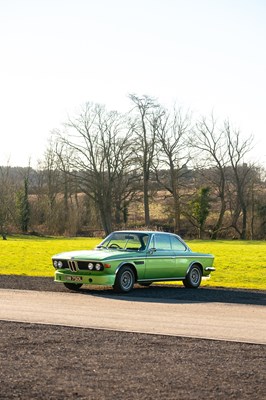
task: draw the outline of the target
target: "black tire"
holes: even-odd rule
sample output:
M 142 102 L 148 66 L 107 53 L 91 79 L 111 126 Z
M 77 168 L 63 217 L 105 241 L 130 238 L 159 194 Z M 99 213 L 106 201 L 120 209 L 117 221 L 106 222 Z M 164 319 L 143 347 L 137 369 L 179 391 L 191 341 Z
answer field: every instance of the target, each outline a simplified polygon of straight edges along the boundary
M 186 277 L 183 281 L 184 286 L 188 288 L 193 288 L 195 289 L 199 287 L 201 282 L 202 277 L 202 273 L 201 268 L 197 265 L 193 265 L 190 269 Z
M 115 281 L 113 287 L 115 291 L 120 293 L 125 292 L 129 292 L 133 288 L 135 281 L 135 276 L 134 272 L 131 267 L 127 266 L 125 266 L 120 268 L 120 269 L 117 273 Z
M 78 291 L 80 289 L 83 284 L 78 284 L 66 282 L 64 283 L 63 283 L 66 288 L 73 291 Z

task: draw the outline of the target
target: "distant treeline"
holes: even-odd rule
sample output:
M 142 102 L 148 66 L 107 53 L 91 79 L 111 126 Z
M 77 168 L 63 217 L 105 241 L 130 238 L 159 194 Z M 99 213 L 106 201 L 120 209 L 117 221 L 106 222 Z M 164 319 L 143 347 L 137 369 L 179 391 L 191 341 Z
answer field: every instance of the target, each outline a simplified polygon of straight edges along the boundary
M 266 187 L 264 171 L 260 166 L 248 162 L 248 156 L 252 146 L 252 138 L 244 139 L 239 131 L 234 130 L 228 120 L 219 125 L 212 115 L 193 122 L 191 116 L 180 109 L 167 110 L 150 97 L 130 95 L 133 108 L 127 115 L 108 111 L 102 106 L 91 103 L 86 104 L 79 115 L 69 119 L 62 130 L 52 132 L 50 144 L 46 150 L 42 161 L 36 169 L 5 166 L 0 167 L 0 228 L 2 235 L 17 231 L 59 235 L 106 234 L 115 229 L 126 228 L 146 228 L 170 230 L 187 237 L 266 239 Z

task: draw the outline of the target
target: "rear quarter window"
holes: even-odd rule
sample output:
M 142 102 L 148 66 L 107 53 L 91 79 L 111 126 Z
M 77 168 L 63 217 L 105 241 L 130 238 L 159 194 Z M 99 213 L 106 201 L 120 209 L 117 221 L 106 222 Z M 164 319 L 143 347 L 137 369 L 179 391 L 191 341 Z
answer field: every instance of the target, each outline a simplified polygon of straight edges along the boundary
M 155 236 L 155 246 L 157 250 L 171 250 L 171 246 L 170 237 L 167 235 L 162 234 L 158 234 L 156 235 Z
M 176 237 L 175 236 L 171 236 L 171 240 L 172 250 L 177 251 L 184 251 L 186 250 L 186 246 Z

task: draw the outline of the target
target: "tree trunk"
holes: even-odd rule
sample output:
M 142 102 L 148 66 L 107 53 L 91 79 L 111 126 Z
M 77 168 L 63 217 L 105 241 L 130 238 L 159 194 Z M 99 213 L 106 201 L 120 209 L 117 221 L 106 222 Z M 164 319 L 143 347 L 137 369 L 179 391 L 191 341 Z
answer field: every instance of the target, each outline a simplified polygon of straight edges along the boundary
M 150 226 L 150 219 L 149 202 L 149 192 L 148 183 L 149 179 L 147 177 L 147 173 L 144 173 L 143 182 L 143 194 L 144 208 L 145 222 L 145 226 Z
M 101 197 L 98 201 L 100 216 L 102 224 L 102 226 L 104 230 L 106 235 L 110 234 L 113 231 L 112 226 L 112 210 L 111 201 L 108 195 L 106 195 L 103 200 Z
M 178 175 L 174 167 L 173 163 L 170 163 L 171 175 L 171 185 L 173 190 L 174 210 L 174 231 L 175 233 L 179 233 L 180 229 L 180 202 L 179 198 L 178 181 Z
M 242 214 L 243 212 L 242 221 L 242 227 L 241 234 L 240 236 L 241 240 L 246 240 L 247 236 L 246 234 L 247 226 L 247 211 L 246 207 L 242 207 Z
M 221 207 L 218 219 L 214 227 L 213 231 L 211 235 L 211 239 L 214 240 L 218 239 L 217 238 L 217 235 L 219 231 L 222 226 L 224 216 L 226 209 L 226 203 L 224 198 L 222 198 L 221 203 Z
M 111 233 L 113 229 L 112 230 L 112 225 L 111 216 L 109 212 L 108 212 L 104 209 L 100 207 L 100 215 L 102 226 L 102 227 L 104 230 L 106 235 L 110 234 Z

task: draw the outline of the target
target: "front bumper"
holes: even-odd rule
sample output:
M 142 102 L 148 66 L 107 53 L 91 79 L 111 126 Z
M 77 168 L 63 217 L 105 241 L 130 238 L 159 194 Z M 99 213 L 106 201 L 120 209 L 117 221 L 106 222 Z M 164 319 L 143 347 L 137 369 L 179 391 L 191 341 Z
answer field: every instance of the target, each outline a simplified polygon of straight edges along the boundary
M 67 283 L 86 284 L 95 285 L 112 286 L 114 283 L 115 279 L 115 275 L 109 274 L 95 275 L 72 273 L 68 271 L 66 272 L 57 270 L 55 273 L 54 277 L 54 281 L 56 282 L 63 283 Z

